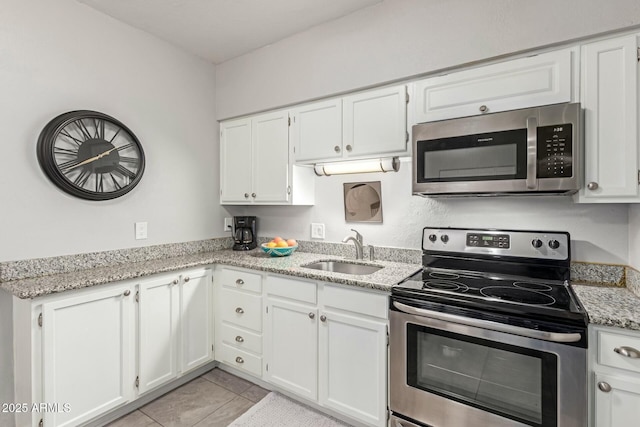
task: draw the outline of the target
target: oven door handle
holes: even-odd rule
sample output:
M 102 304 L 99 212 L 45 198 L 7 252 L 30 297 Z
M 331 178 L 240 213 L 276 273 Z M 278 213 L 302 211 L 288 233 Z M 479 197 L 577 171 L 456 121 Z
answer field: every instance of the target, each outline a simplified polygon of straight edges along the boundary
M 392 303 L 397 309 L 405 313 L 450 322 L 501 332 L 547 341 L 563 343 L 579 342 L 582 337 L 580 333 L 558 333 L 542 331 L 484 320 L 471 318 L 414 307 L 395 301 Z

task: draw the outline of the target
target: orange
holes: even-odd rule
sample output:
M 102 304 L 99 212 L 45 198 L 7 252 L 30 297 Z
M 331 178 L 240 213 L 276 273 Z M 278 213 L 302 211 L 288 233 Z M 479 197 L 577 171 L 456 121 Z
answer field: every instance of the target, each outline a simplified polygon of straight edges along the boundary
M 281 237 L 277 236 L 278 237 L 273 237 L 275 238 L 271 240 L 276 243 L 283 241 L 283 239 Z
M 297 245 L 297 241 L 293 239 L 288 239 L 286 242 L 288 246 L 295 246 Z
M 276 243 L 276 247 L 288 247 L 288 246 L 287 242 L 281 239 L 281 240 Z

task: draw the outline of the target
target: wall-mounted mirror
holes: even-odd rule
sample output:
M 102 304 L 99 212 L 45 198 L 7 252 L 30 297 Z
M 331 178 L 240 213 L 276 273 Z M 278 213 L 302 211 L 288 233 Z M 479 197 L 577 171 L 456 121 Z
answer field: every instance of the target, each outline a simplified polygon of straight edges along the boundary
M 382 208 L 381 185 L 380 181 L 374 182 L 344 183 L 344 196 L 345 218 L 346 222 L 382 222 Z

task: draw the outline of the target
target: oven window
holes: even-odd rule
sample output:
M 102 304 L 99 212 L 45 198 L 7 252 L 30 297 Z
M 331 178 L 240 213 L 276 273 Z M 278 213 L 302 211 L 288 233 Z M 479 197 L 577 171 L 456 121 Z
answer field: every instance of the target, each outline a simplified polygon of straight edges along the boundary
M 408 385 L 452 399 L 533 426 L 556 426 L 557 414 L 557 356 L 554 354 L 441 331 L 409 323 L 407 333 L 407 381 Z
M 421 154 L 418 158 L 418 166 L 420 173 L 419 182 L 430 182 L 469 181 L 505 179 L 521 179 L 526 178 L 526 129 L 521 129 L 507 131 L 422 141 L 418 141 L 418 150 Z

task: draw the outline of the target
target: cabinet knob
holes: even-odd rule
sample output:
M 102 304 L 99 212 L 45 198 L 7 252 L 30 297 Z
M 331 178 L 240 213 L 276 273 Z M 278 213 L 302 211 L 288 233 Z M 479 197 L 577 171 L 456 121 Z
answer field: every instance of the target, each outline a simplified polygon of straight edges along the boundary
M 634 348 L 626 346 L 621 346 L 623 347 L 618 347 L 614 348 L 614 351 L 619 354 L 626 357 L 633 358 L 633 359 L 640 358 L 640 351 Z
M 484 113 L 488 111 L 488 107 L 486 105 L 482 105 L 479 107 L 479 111 L 483 113 Z
M 325 315 L 321 315 L 320 318 L 321 321 L 324 322 L 325 322 L 327 318 L 326 317 Z
M 240 286 L 244 284 L 244 281 L 241 279 L 237 279 L 235 283 L 236 283 L 236 285 Z
M 348 152 L 351 152 L 352 150 L 352 146 L 350 145 L 348 145 L 345 147 Z
M 612 387 L 606 382 L 598 382 L 598 388 L 602 391 L 607 393 L 611 391 L 612 389 Z
M 256 193 L 255 192 L 250 195 L 254 198 L 256 197 Z
M 235 312 L 239 314 L 243 314 L 244 312 L 244 311 L 241 307 L 237 307 L 235 310 Z
M 184 277 L 184 282 L 189 282 L 190 278 L 191 277 L 188 276 Z
M 340 147 L 336 145 L 334 148 L 334 150 L 337 154 L 338 153 L 341 151 Z
M 240 364 L 244 363 L 244 361 L 242 357 L 238 356 L 239 357 L 236 357 L 235 361 Z
M 130 290 L 126 290 L 123 295 L 125 296 L 129 296 L 131 293 L 131 291 Z
M 179 282 L 179 280 L 178 279 L 174 279 L 172 282 L 173 285 L 177 285 Z
M 244 193 L 244 197 L 247 198 L 249 198 L 249 193 Z
M 596 182 L 590 182 L 587 184 L 587 188 L 590 190 L 597 190 L 599 188 L 599 184 Z
M 236 342 L 240 343 L 244 342 L 244 340 L 242 336 L 236 336 L 235 339 Z
M 312 312 L 311 311 L 308 315 L 310 319 L 314 319 L 315 318 L 315 314 Z

